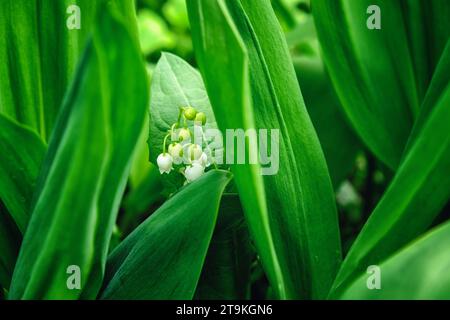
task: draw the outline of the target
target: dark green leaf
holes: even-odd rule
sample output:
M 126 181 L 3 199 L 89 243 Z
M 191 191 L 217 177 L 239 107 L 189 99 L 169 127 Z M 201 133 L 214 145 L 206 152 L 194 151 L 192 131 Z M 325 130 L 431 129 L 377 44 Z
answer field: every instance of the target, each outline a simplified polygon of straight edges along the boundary
M 218 219 L 202 271 L 195 297 L 198 299 L 232 300 L 236 300 L 248 299 L 250 294 L 250 268 L 253 256 L 248 230 L 245 222 L 241 205 L 238 195 L 228 194 L 223 196 L 220 206 Z
M 11 279 L 19 250 L 22 237 L 20 232 L 1 201 L 0 202 L 0 274 L 0 290 L 5 289 L 9 289 Z
M 379 263 L 427 229 L 450 198 L 450 177 L 448 173 L 450 166 L 450 137 L 449 133 L 450 113 L 450 80 L 447 73 L 437 72 L 446 79 L 447 84 L 436 98 L 431 100 L 436 102 L 423 126 L 405 157 L 392 182 L 375 209 L 353 245 L 341 268 L 334 285 L 334 290 L 337 294 L 343 289 L 361 272 L 370 265 Z M 440 79 L 435 79 L 435 83 L 441 83 Z M 434 88 L 430 88 L 431 92 L 436 93 Z
M 39 137 L 33 131 L 4 115 L 0 114 L 0 198 L 3 202 L 17 225 L 20 231 L 24 233 L 30 217 L 30 208 L 37 177 L 46 151 L 46 146 Z
M 326 64 L 343 108 L 356 131 L 374 154 L 392 169 L 397 168 L 405 145 L 421 102 L 418 92 L 416 80 L 402 8 L 402 1 L 378 0 L 362 0 L 358 1 L 344 0 L 313 0 L 313 13 Z M 368 17 L 367 10 L 370 5 L 378 5 L 381 10 L 381 30 L 370 30 L 366 25 Z
M 186 186 L 164 204 L 121 243 L 109 256 L 105 281 L 105 288 L 101 295 L 101 299 L 192 299 L 196 288 L 214 229 L 222 193 L 231 178 L 231 173 L 224 171 L 212 170 L 196 181 Z

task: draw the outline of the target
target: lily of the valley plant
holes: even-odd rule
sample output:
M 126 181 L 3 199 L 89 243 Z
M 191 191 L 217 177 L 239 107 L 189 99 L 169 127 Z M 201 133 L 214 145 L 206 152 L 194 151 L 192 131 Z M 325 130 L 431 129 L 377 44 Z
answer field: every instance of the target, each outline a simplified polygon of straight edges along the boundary
M 0 299 L 450 299 L 450 226 L 449 222 L 450 172 L 450 4 L 448 0 L 182 0 L 146 1 L 120 0 L 1 0 L 0 13 Z M 279 131 L 279 169 L 275 175 L 261 175 L 261 163 L 220 164 L 207 139 L 197 144 L 194 135 L 209 130 L 273 130 Z

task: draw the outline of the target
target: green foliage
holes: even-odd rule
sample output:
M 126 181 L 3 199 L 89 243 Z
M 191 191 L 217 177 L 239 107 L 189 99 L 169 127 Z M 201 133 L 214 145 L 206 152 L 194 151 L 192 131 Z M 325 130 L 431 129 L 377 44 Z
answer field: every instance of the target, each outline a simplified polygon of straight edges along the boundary
M 326 296 L 340 261 L 339 235 L 331 185 L 320 145 L 304 105 L 283 35 L 268 1 L 220 1 L 207 4 L 193 1 L 188 4 L 197 56 L 215 112 L 221 128 L 276 128 L 280 130 L 280 166 L 278 174 L 261 179 L 258 167 L 244 166 L 235 166 L 235 177 L 250 227 L 264 264 L 279 298 L 309 297 L 322 298 Z M 219 36 L 227 41 L 218 42 L 213 38 Z M 261 217 L 266 220 L 266 224 L 261 227 Z M 232 95 L 236 96 L 236 102 L 228 98 Z M 209 16 L 203 22 L 200 16 Z M 317 205 L 318 199 L 322 199 L 321 205 Z M 250 94 L 253 102 L 248 101 Z
M 401 0 L 397 1 L 381 0 L 373 1 L 365 0 L 356 2 L 345 0 L 332 1 L 322 0 L 314 0 L 313 5 L 315 20 L 325 59 L 333 82 L 344 109 L 355 129 L 371 151 L 391 168 L 396 169 L 399 165 L 403 150 L 437 62 L 446 43 L 449 34 L 436 27 L 434 20 L 437 10 L 447 11 L 449 6 L 440 1 Z M 364 14 L 370 5 L 378 5 L 383 14 L 381 30 L 371 30 L 365 27 L 368 16 Z M 436 47 L 428 53 L 423 51 L 429 38 L 433 39 Z M 442 30 L 450 30 L 447 19 Z
M 195 296 L 196 299 L 224 299 L 228 300 L 237 299 L 248 299 L 250 296 L 250 287 L 251 265 L 253 256 L 253 252 L 247 227 L 244 218 L 240 201 L 238 195 L 234 194 L 225 194 L 222 199 L 219 211 L 218 219 L 202 271 L 202 274 L 198 283 Z
M 119 20 L 104 13 L 81 62 L 74 81 L 67 95 L 50 142 L 46 158 L 43 164 L 39 183 L 35 192 L 35 201 L 30 222 L 25 235 L 11 285 L 10 298 L 17 299 L 91 298 L 95 297 L 100 286 L 109 241 L 120 201 L 128 175 L 130 160 L 143 123 L 147 98 L 146 74 L 130 33 Z M 82 285 L 83 290 L 69 291 L 66 286 L 66 270 L 69 265 L 78 265 L 83 272 Z M 133 80 L 124 85 L 119 80 L 124 76 Z M 118 54 L 122 59 L 116 60 Z
M 449 205 L 450 193 L 450 4 L 445 0 L 73 0 L 4 0 L 0 1 L 0 261 L 0 299 L 422 299 L 450 299 Z M 194 120 L 204 129 L 237 130 L 268 129 L 269 145 L 279 147 L 279 160 L 272 158 L 275 174 L 269 176 L 265 162 L 250 163 L 250 153 L 264 152 L 264 144 L 246 136 L 246 164 L 216 163 L 206 141 L 198 147 L 172 137 L 174 129 L 194 130 Z M 81 29 L 67 28 L 71 5 L 80 7 Z M 80 267 L 80 287 L 70 288 L 71 266 Z M 370 8 L 380 8 L 380 29 L 371 29 L 367 23 L 376 16 Z M 380 271 L 380 289 L 370 290 L 370 283 L 376 269 Z M 189 163 L 174 163 L 181 147 Z
M 0 197 L 14 220 L 20 231 L 24 233 L 29 220 L 29 211 L 38 174 L 46 149 L 45 144 L 34 132 L 4 115 L 0 114 L 0 147 L 2 154 L 0 165 Z
M 350 286 L 345 292 L 341 298 L 344 299 L 389 300 L 394 299 L 403 300 L 407 299 L 414 300 L 424 300 L 439 299 L 446 300 L 450 299 L 449 289 L 450 281 L 448 270 L 450 266 L 448 241 L 450 233 L 450 223 L 446 224 L 432 231 L 406 247 L 382 263 L 380 267 L 382 271 L 382 290 L 367 290 L 367 275 L 363 275 Z
M 101 295 L 101 299 L 192 299 L 196 288 L 214 229 L 219 207 L 220 199 L 225 188 L 231 177 L 229 172 L 214 170 L 205 175 L 196 182 L 185 187 L 161 207 L 132 233 L 113 251 L 108 260 L 105 282 L 106 286 Z M 208 196 L 208 201 L 203 200 Z

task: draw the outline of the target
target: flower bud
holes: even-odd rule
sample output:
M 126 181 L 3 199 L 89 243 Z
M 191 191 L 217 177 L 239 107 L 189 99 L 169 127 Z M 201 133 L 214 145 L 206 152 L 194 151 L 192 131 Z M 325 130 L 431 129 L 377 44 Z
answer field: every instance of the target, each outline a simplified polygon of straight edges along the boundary
M 205 113 L 201 112 L 199 112 L 196 114 L 195 121 L 197 123 L 201 123 L 203 125 L 207 124 L 206 123 L 206 117 Z
M 203 175 L 204 171 L 204 167 L 197 163 L 193 163 L 192 165 L 187 167 L 185 171 L 185 176 L 187 180 L 188 183 L 194 181 Z
M 173 160 L 171 155 L 167 153 L 163 153 L 159 155 L 157 159 L 157 163 L 161 174 L 166 173 L 168 174 L 173 168 L 172 166 Z
M 178 143 L 173 143 L 169 145 L 168 150 L 169 154 L 172 156 L 174 164 L 180 164 L 182 163 L 183 149 L 182 145 Z
M 193 107 L 188 107 L 184 109 L 184 115 L 187 120 L 194 120 L 196 118 L 197 112 Z

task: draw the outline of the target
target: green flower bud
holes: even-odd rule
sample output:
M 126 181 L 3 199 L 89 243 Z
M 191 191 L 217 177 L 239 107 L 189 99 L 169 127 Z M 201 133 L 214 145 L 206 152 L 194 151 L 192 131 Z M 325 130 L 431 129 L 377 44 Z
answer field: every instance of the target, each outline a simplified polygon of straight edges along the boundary
M 194 120 L 196 118 L 197 112 L 193 107 L 188 107 L 184 109 L 184 115 L 187 120 Z
M 202 124 L 203 125 L 207 124 L 206 123 L 206 117 L 205 113 L 201 112 L 196 113 L 195 122 L 198 122 Z

